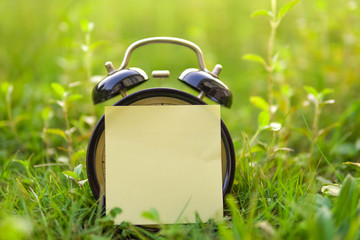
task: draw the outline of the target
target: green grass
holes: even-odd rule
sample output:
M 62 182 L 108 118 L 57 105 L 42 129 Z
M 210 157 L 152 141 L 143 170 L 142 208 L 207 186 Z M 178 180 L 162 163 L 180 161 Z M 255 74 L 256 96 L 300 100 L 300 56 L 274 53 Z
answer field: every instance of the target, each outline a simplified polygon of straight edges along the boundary
M 256 1 L 146 1 L 45 1 L 1 0 L 0 5 L 0 172 L 0 239 L 200 239 L 360 239 L 360 114 L 359 80 L 360 50 L 360 3 L 355 0 L 324 0 L 292 2 L 286 0 Z M 133 41 L 152 36 L 172 36 L 184 38 L 194 42 L 202 48 L 209 70 L 218 62 L 225 68 L 219 77 L 230 87 L 235 97 L 232 109 L 222 109 L 222 117 L 230 131 L 236 148 L 237 169 L 232 193 L 226 198 L 226 216 L 222 222 L 203 222 L 199 217 L 195 225 L 162 225 L 157 233 L 125 223 L 114 227 L 112 219 L 118 212 L 103 217 L 86 180 L 85 161 L 87 144 L 94 125 L 104 112 L 104 106 L 113 104 L 117 99 L 96 106 L 92 105 L 90 96 L 92 88 L 105 72 L 104 63 L 110 59 L 116 67 L 120 65 L 125 50 Z M 166 45 L 147 47 L 133 53 L 130 65 L 142 68 L 149 74 L 153 69 L 169 69 L 172 77 L 161 85 L 188 90 L 175 79 L 185 68 L 196 67 L 196 58 L 192 52 L 182 48 Z M 160 85 L 155 79 L 131 92 Z M 155 211 L 149 211 L 145 216 L 162 221 Z

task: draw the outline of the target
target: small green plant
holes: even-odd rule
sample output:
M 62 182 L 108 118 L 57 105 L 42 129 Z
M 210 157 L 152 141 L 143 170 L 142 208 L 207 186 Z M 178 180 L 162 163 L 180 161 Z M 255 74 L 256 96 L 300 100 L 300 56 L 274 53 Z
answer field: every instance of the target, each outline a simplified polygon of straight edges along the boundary
M 277 0 L 271 0 L 271 11 L 266 10 L 262 9 L 254 11 L 251 16 L 253 17 L 262 16 L 267 16 L 269 20 L 270 28 L 271 29 L 270 36 L 268 41 L 267 56 L 266 60 L 259 55 L 255 54 L 247 54 L 243 56 L 243 59 L 250 61 L 257 62 L 263 65 L 268 75 L 268 93 L 267 110 L 270 116 L 270 120 L 273 120 L 274 115 L 278 107 L 274 103 L 273 97 L 274 93 L 274 89 L 273 76 L 276 65 L 278 61 L 279 53 L 275 53 L 274 49 L 276 37 L 276 32 L 283 18 L 289 10 L 291 10 L 301 0 L 294 0 L 282 6 L 278 11 L 277 6 Z
M 92 75 L 91 70 L 92 55 L 94 47 L 91 43 L 91 34 L 94 28 L 94 23 L 83 19 L 81 22 L 81 28 L 83 32 L 84 36 L 84 42 L 85 43 L 81 44 L 81 49 L 84 53 L 84 66 L 86 75 L 85 80 L 86 86 L 91 87 L 89 86 L 90 82 L 90 79 Z
M 262 9 L 254 11 L 251 16 L 253 17 L 264 16 L 268 18 L 270 26 L 270 35 L 267 47 L 267 60 L 259 55 L 255 54 L 247 54 L 243 56 L 243 59 L 259 63 L 264 66 L 267 73 L 268 83 L 268 97 L 267 101 L 259 96 L 254 96 L 250 97 L 250 102 L 261 111 L 258 117 L 258 127 L 254 136 L 247 142 L 249 153 L 256 151 L 266 151 L 267 161 L 269 161 L 274 158 L 276 153 L 285 151 L 287 152 L 293 150 L 286 147 L 285 142 L 287 140 L 278 140 L 279 131 L 286 132 L 286 130 L 282 129 L 285 121 L 289 114 L 290 108 L 290 103 L 289 99 L 292 95 L 290 87 L 285 84 L 281 87 L 281 93 L 286 105 L 284 109 L 285 113 L 282 123 L 275 121 L 275 114 L 280 104 L 274 104 L 274 88 L 273 84 L 274 72 L 279 60 L 279 52 L 275 53 L 274 49 L 276 37 L 276 31 L 287 12 L 293 8 L 301 0 L 295 0 L 287 3 L 278 10 L 276 0 L 271 0 L 271 11 Z M 260 133 L 265 130 L 269 130 L 272 132 L 268 143 L 259 142 L 254 149 L 254 144 Z
M 0 91 L 3 96 L 7 96 L 5 98 L 7 114 L 7 120 L 1 120 L 0 123 L 0 128 L 3 127 L 9 127 L 11 130 L 17 142 L 22 150 L 24 147 L 20 138 L 19 135 L 17 128 L 17 124 L 21 121 L 25 120 L 25 115 L 19 115 L 15 117 L 13 115 L 12 99 L 13 85 L 6 81 L 4 81 L 0 86 Z
M 317 91 L 317 90 L 310 86 L 305 86 L 304 88 L 307 93 L 308 93 L 307 100 L 306 102 L 305 100 L 305 105 L 307 105 L 311 102 L 314 106 L 314 115 L 312 123 L 312 127 L 311 132 L 313 139 L 310 149 L 310 156 L 313 152 L 314 148 L 314 144 L 318 139 L 321 136 L 325 135 L 333 128 L 339 125 L 337 124 L 333 124 L 325 128 L 319 130 L 319 123 L 321 112 L 323 108 L 325 105 L 334 104 L 336 100 L 332 99 L 326 100 L 324 99 L 326 95 L 333 93 L 333 89 L 325 89 L 320 92 Z
M 61 149 L 67 152 L 70 160 L 73 160 L 74 148 L 73 147 L 73 139 L 72 134 L 76 129 L 72 127 L 71 128 L 69 117 L 69 109 L 70 105 L 74 103 L 76 101 L 82 98 L 82 95 L 78 94 L 70 94 L 70 92 L 66 91 L 65 90 L 63 86 L 58 83 L 53 82 L 51 86 L 55 94 L 55 98 L 51 101 L 59 106 L 60 106 L 64 116 L 63 116 L 65 121 L 66 129 L 64 130 L 57 128 L 46 128 L 46 133 L 53 134 L 60 136 L 67 142 L 67 149 Z

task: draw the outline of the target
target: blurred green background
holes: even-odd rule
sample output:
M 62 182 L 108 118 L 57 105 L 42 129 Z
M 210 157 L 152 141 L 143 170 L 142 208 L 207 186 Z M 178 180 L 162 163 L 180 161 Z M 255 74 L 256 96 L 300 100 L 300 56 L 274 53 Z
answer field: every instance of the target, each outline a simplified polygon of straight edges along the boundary
M 216 63 L 222 64 L 224 68 L 220 76 L 233 92 L 234 98 L 232 110 L 223 110 L 223 117 L 235 138 L 240 138 L 242 129 L 251 134 L 257 129 L 256 119 L 259 112 L 249 102 L 250 96 L 257 95 L 267 99 L 267 74 L 261 65 L 243 60 L 242 56 L 247 53 L 255 53 L 266 57 L 270 27 L 265 17 L 250 18 L 251 13 L 257 9 L 270 9 L 270 1 L 92 1 L 13 1 L 1 0 L 0 5 L 0 82 L 6 81 L 15 86 L 12 95 L 13 115 L 22 115 L 27 120 L 18 124 L 21 129 L 42 127 L 37 115 L 48 104 L 52 94 L 50 83 L 57 82 L 65 86 L 75 82 L 80 82 L 81 86 L 73 91 L 84 95 L 83 102 L 90 104 L 90 92 L 96 81 L 90 83 L 91 76 L 106 75 L 104 63 L 110 59 L 116 67 L 120 65 L 125 50 L 133 42 L 143 38 L 157 36 L 171 36 L 187 39 L 197 44 L 203 51 L 208 68 L 212 69 Z M 326 126 L 339 121 L 348 107 L 358 101 L 360 49 L 359 38 L 360 10 L 357 1 L 327 0 L 301 1 L 285 16 L 276 34 L 275 52 L 280 53 L 274 76 L 274 90 L 278 91 L 282 85 L 288 85 L 292 88 L 291 105 L 297 110 L 295 116 L 292 120 L 294 128 L 304 126 L 300 113 L 311 114 L 311 107 L 303 107 L 301 103 L 307 99 L 303 86 L 308 84 L 316 89 L 331 88 L 335 90 L 331 97 L 335 99 L 337 103 L 325 108 L 320 124 Z M 197 67 L 196 57 L 190 50 L 176 46 L 164 45 L 155 45 L 135 51 L 131 59 L 130 65 L 142 68 L 149 74 L 153 69 L 169 69 L 172 77 L 161 85 L 189 90 L 186 86 L 181 86 L 176 79 L 183 70 L 190 67 Z M 70 114 L 89 114 L 89 105 L 73 104 Z M 4 147 L 12 145 L 11 135 L 1 134 L 2 155 L 4 156 Z M 359 131 L 351 121 L 343 133 L 351 129 L 353 137 Z M 0 118 L 7 120 L 6 108 L 1 107 Z M 87 29 L 89 21 L 95 25 L 90 34 Z M 160 86 L 156 79 L 147 86 Z M 103 112 L 102 107 L 96 107 L 98 117 Z M 2 91 L 1 102 L 5 106 L 5 95 Z M 32 136 L 24 136 L 23 142 L 30 141 Z M 282 6 L 287 1 L 278 1 L 278 6 Z M 2 133 L 8 130 L 1 128 Z

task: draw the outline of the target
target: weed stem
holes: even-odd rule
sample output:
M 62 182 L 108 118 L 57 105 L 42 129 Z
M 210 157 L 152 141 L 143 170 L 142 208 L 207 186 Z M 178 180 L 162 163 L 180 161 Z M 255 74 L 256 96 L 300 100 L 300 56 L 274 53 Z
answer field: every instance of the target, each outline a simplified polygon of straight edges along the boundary
M 70 126 L 68 116 L 68 110 L 66 104 L 65 104 L 63 108 L 64 116 L 67 130 L 66 132 L 68 147 L 68 152 L 71 162 L 73 150 L 73 144 L 72 139 Z
M 274 61 L 273 63 L 274 48 L 276 32 L 277 27 L 279 23 L 276 17 L 277 16 L 276 1 L 277 0 L 273 0 L 271 1 L 272 5 L 272 11 L 273 15 L 271 21 L 270 19 L 271 31 L 268 44 L 268 65 L 267 69 L 268 75 L 268 98 L 269 106 L 270 122 L 273 118 L 273 79 Z
M 310 157 L 313 153 L 315 142 L 316 140 L 317 142 L 318 136 L 318 123 L 321 111 L 318 103 L 316 103 L 315 106 L 314 117 L 312 127 L 312 133 L 314 140 L 315 141 L 312 141 L 310 149 Z

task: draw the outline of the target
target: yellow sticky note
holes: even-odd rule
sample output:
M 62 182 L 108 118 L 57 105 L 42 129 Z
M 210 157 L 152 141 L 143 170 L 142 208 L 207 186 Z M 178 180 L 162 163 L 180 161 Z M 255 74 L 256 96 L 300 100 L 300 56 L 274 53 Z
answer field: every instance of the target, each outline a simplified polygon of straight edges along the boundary
M 203 221 L 213 218 L 218 220 L 222 218 L 223 214 L 221 151 L 220 107 L 216 105 L 174 105 L 172 106 L 115 106 L 105 107 L 105 181 L 106 211 L 108 212 L 115 207 L 120 207 L 123 211 L 115 220 L 116 224 L 126 221 L 139 225 L 156 223 L 142 217 L 142 213 L 154 207 L 158 212 L 162 223 L 166 224 L 195 222 L 195 216 L 197 212 Z

